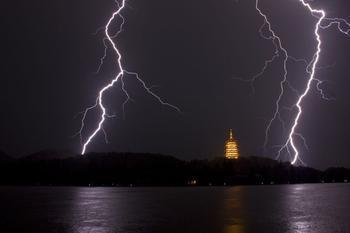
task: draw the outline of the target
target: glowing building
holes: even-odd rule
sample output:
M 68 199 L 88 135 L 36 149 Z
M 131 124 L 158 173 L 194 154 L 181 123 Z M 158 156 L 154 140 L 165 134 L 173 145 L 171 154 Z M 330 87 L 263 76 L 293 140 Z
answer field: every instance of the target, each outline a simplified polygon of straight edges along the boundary
M 238 145 L 234 138 L 233 137 L 232 129 L 230 129 L 229 139 L 226 141 L 225 150 L 225 157 L 228 159 L 238 159 L 239 157 Z

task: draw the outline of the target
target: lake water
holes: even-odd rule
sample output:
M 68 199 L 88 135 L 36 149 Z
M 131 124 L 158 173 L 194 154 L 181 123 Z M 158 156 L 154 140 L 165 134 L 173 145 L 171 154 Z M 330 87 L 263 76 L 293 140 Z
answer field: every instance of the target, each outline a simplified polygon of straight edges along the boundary
M 40 233 L 185 233 L 232 233 L 261 232 L 271 233 L 275 232 L 340 233 L 350 232 L 350 184 L 308 184 L 302 185 L 243 186 L 231 187 L 192 187 L 148 188 L 106 188 L 62 187 L 0 187 L 0 233 L 23 233 L 27 232 Z

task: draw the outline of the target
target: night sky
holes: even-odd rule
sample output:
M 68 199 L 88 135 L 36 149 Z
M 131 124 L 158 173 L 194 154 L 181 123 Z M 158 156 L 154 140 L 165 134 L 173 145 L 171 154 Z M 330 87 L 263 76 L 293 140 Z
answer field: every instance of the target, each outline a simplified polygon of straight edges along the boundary
M 266 124 L 273 114 L 282 74 L 282 58 L 278 59 L 256 83 L 256 91 L 253 97 L 248 83 L 237 81 L 234 77 L 249 78 L 260 72 L 265 60 L 272 57 L 274 50 L 271 41 L 263 40 L 257 32 L 264 20 L 256 13 L 254 0 L 147 0 L 129 0 L 123 14 L 127 20 L 124 31 L 116 41 L 123 55 L 123 64 L 127 70 L 138 72 L 147 83 L 156 87 L 152 91 L 182 110 L 182 114 L 160 104 L 143 90 L 140 84 L 131 76 L 125 77 L 126 86 L 134 100 L 127 105 L 124 119 L 121 106 L 125 98 L 118 83 L 105 97 L 107 106 L 111 114 L 117 114 L 117 118 L 108 120 L 105 127 L 110 143 L 106 145 L 102 134 L 89 146 L 88 151 L 123 151 L 161 153 L 173 155 L 181 159 L 210 158 L 223 155 L 228 129 L 232 128 L 238 140 L 242 154 L 274 157 L 274 145 L 281 144 L 287 135 L 278 124 L 274 125 L 270 138 L 269 149 L 264 155 L 262 148 Z M 81 152 L 79 137 L 72 137 L 79 130 L 81 117 L 78 113 L 94 103 L 98 90 L 116 74 L 114 54 L 110 51 L 105 64 L 99 74 L 95 74 L 100 58 L 103 54 L 103 33 L 93 34 L 97 29 L 103 26 L 117 7 L 113 0 L 77 1 L 66 0 L 52 1 L 30 0 L 6 1 L 2 5 L 1 24 L 0 149 L 14 156 L 20 156 L 48 148 Z M 323 50 L 320 65 L 327 68 L 318 70 L 317 77 L 328 82 L 322 85 L 328 97 L 335 97 L 337 101 L 323 101 L 314 87 L 303 105 L 305 110 L 298 130 L 307 140 L 310 150 L 301 149 L 301 157 L 310 166 L 318 168 L 333 166 L 350 166 L 349 146 L 350 132 L 349 71 L 350 39 L 333 29 L 322 30 Z M 261 0 L 261 8 L 269 17 L 274 29 L 281 37 L 284 45 L 292 56 L 310 60 L 315 50 L 316 43 L 313 33 L 315 21 L 297 0 Z M 324 8 L 330 17 L 347 17 L 350 13 L 349 0 L 315 1 L 311 5 Z M 289 62 L 290 83 L 301 92 L 307 84 L 303 64 Z M 96 125 L 98 114 L 96 110 L 89 115 L 83 135 L 87 136 Z M 296 96 L 291 91 L 282 101 L 286 107 L 296 101 Z M 284 111 L 283 115 L 289 127 L 294 112 Z

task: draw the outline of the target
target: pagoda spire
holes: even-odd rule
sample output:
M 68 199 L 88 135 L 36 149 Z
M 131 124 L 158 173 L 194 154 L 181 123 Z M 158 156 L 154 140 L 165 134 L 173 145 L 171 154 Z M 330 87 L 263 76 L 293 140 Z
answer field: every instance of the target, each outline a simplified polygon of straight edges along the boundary
M 239 157 L 238 143 L 237 142 L 233 137 L 233 132 L 231 128 L 229 131 L 229 138 L 226 142 L 225 149 L 225 157 L 228 159 L 238 159 Z

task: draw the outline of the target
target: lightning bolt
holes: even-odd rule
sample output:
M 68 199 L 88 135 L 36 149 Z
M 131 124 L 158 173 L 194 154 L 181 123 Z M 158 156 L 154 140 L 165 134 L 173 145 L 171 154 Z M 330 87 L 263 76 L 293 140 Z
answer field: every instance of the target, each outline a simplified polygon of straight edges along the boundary
M 297 110 L 297 114 L 293 119 L 291 127 L 288 133 L 288 137 L 282 145 L 273 146 L 278 148 L 277 154 L 277 158 L 281 157 L 281 152 L 286 151 L 290 158 L 292 164 L 296 164 L 299 160 L 302 164 L 303 162 L 300 157 L 300 153 L 296 144 L 296 139 L 298 138 L 303 142 L 304 146 L 308 149 L 305 138 L 301 134 L 296 131 L 298 127 L 300 119 L 303 113 L 303 101 L 308 95 L 314 82 L 316 83 L 316 89 L 324 100 L 333 100 L 334 98 L 328 98 L 320 86 L 325 82 L 316 77 L 316 72 L 319 68 L 318 65 L 322 51 L 322 39 L 320 33 L 320 29 L 327 29 L 330 27 L 335 25 L 339 31 L 347 36 L 350 36 L 350 24 L 347 20 L 340 18 L 328 18 L 325 11 L 321 9 L 315 9 L 305 0 L 297 0 L 305 9 L 309 11 L 312 16 L 317 19 L 314 30 L 315 39 L 317 42 L 317 48 L 310 63 L 303 59 L 297 59 L 289 55 L 287 49 L 283 47 L 283 44 L 281 39 L 272 28 L 272 26 L 267 16 L 259 7 L 259 0 L 255 0 L 255 8 L 259 15 L 264 19 L 264 23 L 259 29 L 260 36 L 267 40 L 271 40 L 275 48 L 274 54 L 270 59 L 266 60 L 262 70 L 252 78 L 248 80 L 241 80 L 251 83 L 253 91 L 254 93 L 254 82 L 265 73 L 267 69 L 278 57 L 283 56 L 283 69 L 284 71 L 282 80 L 280 82 L 280 91 L 277 99 L 275 103 L 275 109 L 272 117 L 268 123 L 265 131 L 264 150 L 266 150 L 272 125 L 276 120 L 279 121 L 284 129 L 286 124 L 281 115 L 281 110 L 286 109 L 291 111 L 295 109 Z M 290 85 L 288 78 L 288 63 L 290 60 L 296 62 L 302 62 L 306 64 L 306 73 L 308 74 L 306 86 L 301 93 Z M 285 107 L 281 106 L 281 101 L 285 93 L 286 88 L 291 89 L 297 96 L 297 101 L 292 107 Z M 266 28 L 270 35 L 265 35 L 263 31 Z
M 123 105 L 123 112 L 126 104 L 131 98 L 126 89 L 123 79 L 126 75 L 131 75 L 135 77 L 139 81 L 146 92 L 156 99 L 159 103 L 163 105 L 171 108 L 179 112 L 182 112 L 178 107 L 167 102 L 163 100 L 151 90 L 153 88 L 148 86 L 140 77 L 137 73 L 128 71 L 123 67 L 122 60 L 122 55 L 117 46 L 116 42 L 114 40 L 122 31 L 125 23 L 125 19 L 121 13 L 124 9 L 126 4 L 126 0 L 122 0 L 121 4 L 117 1 L 118 8 L 112 15 L 105 26 L 104 31 L 105 37 L 103 41 L 104 47 L 104 54 L 100 61 L 97 73 L 99 72 L 106 58 L 107 54 L 107 49 L 111 46 L 117 57 L 117 67 L 119 71 L 113 79 L 99 91 L 96 100 L 95 104 L 85 109 L 81 114 L 83 115 L 81 123 L 81 127 L 79 132 L 82 148 L 81 154 L 84 155 L 89 145 L 98 134 L 101 130 L 104 133 L 106 142 L 108 142 L 106 133 L 103 127 L 104 123 L 108 117 L 116 117 L 112 115 L 109 115 L 105 106 L 104 107 L 103 98 L 105 93 L 111 88 L 119 81 L 121 82 L 121 90 L 126 94 L 126 99 Z M 88 113 L 95 108 L 99 108 L 100 112 L 101 112 L 100 119 L 96 127 L 91 134 L 87 137 L 86 141 L 83 141 L 82 132 L 85 126 L 85 121 Z M 117 32 L 113 35 L 110 34 L 110 28 L 113 22 L 118 16 L 122 21 Z

